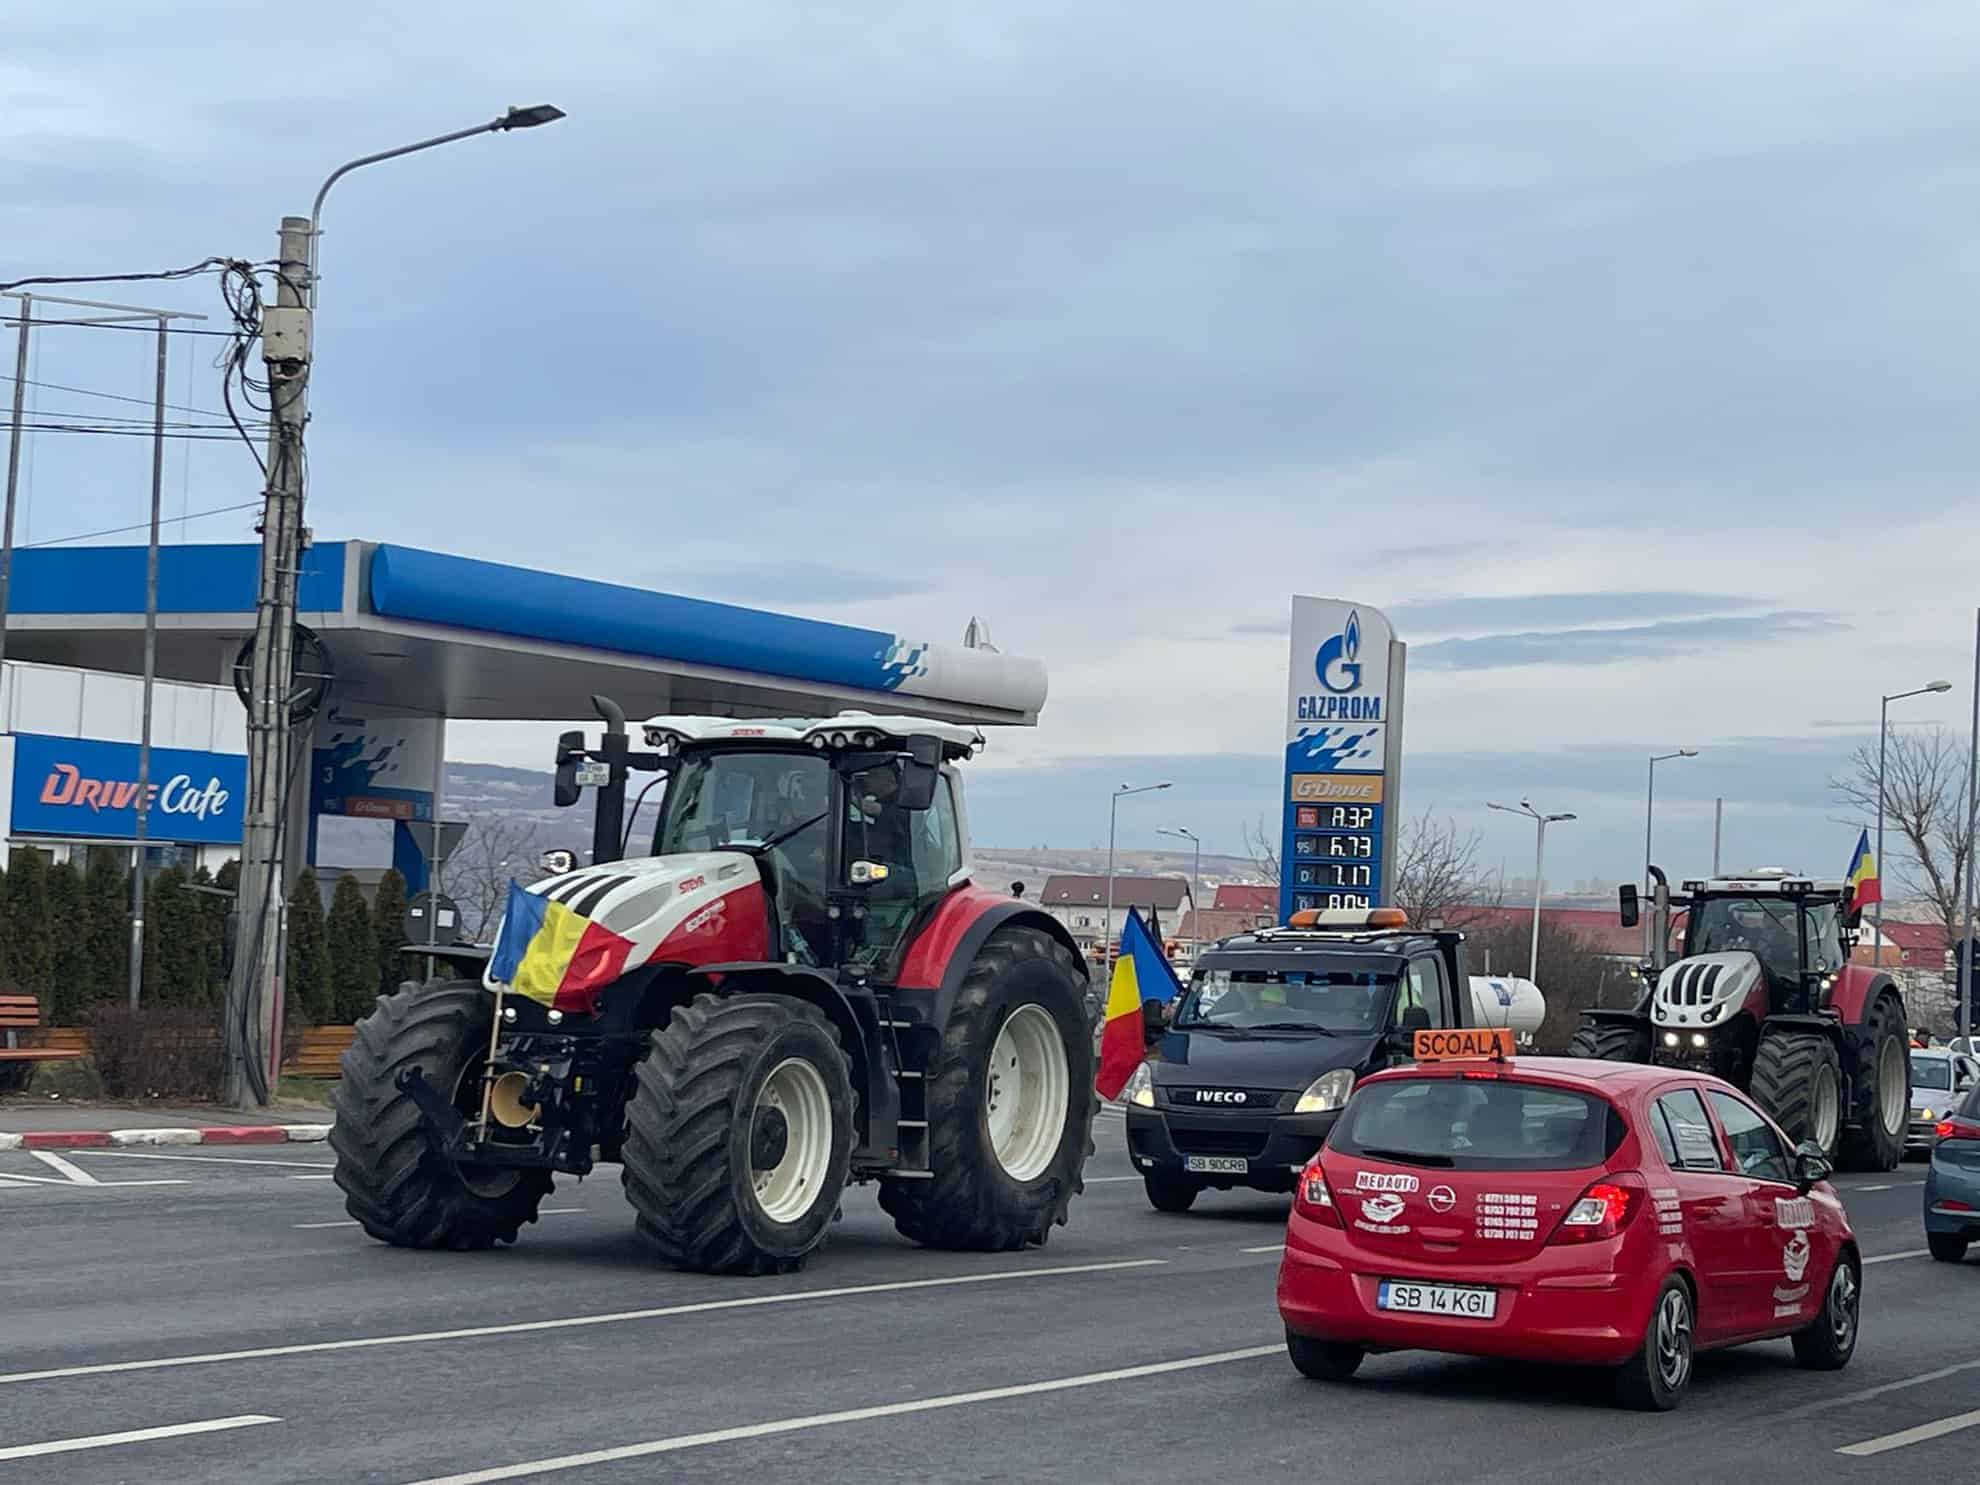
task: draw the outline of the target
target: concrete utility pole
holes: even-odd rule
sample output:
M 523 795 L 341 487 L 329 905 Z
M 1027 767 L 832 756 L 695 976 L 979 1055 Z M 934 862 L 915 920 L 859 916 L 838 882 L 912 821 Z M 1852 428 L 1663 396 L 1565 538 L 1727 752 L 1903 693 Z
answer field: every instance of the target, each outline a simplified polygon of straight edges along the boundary
M 303 523 L 304 471 L 302 453 L 317 290 L 321 212 L 329 189 L 352 170 L 480 135 L 538 127 L 565 117 L 553 104 L 511 108 L 491 121 L 347 161 L 326 178 L 313 199 L 310 217 L 283 217 L 279 240 L 277 303 L 264 311 L 261 339 L 272 403 L 248 720 L 248 799 L 241 864 L 237 948 L 228 1004 L 228 1067 L 223 1091 L 229 1102 L 268 1101 L 279 1073 L 286 898 L 282 875 L 283 825 L 288 812 L 287 785 L 298 772 L 293 765 L 290 715 L 297 580 L 308 533 Z
M 309 218 L 284 217 L 278 243 L 279 274 L 275 307 L 264 311 L 263 354 L 272 393 L 248 720 L 248 793 L 237 901 L 240 938 L 229 995 L 227 1029 L 229 1056 L 223 1095 L 229 1103 L 268 1102 L 279 1074 L 285 889 L 281 856 L 287 780 L 290 773 L 290 714 L 296 586 L 303 546 L 303 448 L 310 335 L 307 301 L 311 245 Z
M 27 382 L 33 301 L 31 295 L 19 294 L 18 329 L 15 375 L 12 388 L 12 412 L 4 507 L 4 532 L 0 534 L 0 675 L 4 675 L 5 644 L 16 514 L 20 450 L 23 432 L 24 398 Z
M 1980 840 L 1976 840 L 1976 827 L 1980 827 L 1980 610 L 1976 610 L 1976 628 L 1972 710 L 1970 729 L 1967 792 L 1966 868 L 1963 882 L 1962 933 L 1956 957 L 1958 1001 L 1956 1022 L 1960 1037 L 1970 1038 L 1972 1034 L 1971 1013 L 1975 967 L 1971 948 L 1975 927 L 1975 868 L 1980 865 Z

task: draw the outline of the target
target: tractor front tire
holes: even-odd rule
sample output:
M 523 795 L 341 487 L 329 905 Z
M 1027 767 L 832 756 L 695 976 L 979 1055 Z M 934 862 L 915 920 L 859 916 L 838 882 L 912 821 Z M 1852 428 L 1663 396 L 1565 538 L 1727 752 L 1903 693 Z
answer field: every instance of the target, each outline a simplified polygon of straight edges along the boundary
M 1641 1026 L 1585 1019 L 1578 1027 L 1570 1041 L 1569 1056 L 1620 1062 L 1648 1063 L 1651 1059 L 1651 1033 L 1647 1024 Z
M 1795 1143 L 1814 1140 L 1833 1159 L 1842 1126 L 1841 1069 L 1835 1046 L 1829 1038 L 1820 1034 L 1776 1032 L 1763 1028 L 1752 1068 L 1749 1091 Z
M 396 1246 L 423 1249 L 477 1250 L 515 1241 L 523 1224 L 535 1221 L 538 1207 L 553 1185 L 550 1173 L 540 1169 L 459 1165 L 441 1155 L 411 1097 L 396 1086 L 397 1074 L 416 1066 L 430 1086 L 453 1097 L 466 1115 L 477 1105 L 493 1017 L 493 998 L 475 981 L 458 981 L 404 989 L 378 1001 L 372 1013 L 357 1025 L 352 1046 L 343 1054 L 329 1143 L 336 1156 L 333 1179 L 346 1195 L 346 1209 L 371 1237 Z
M 924 1178 L 892 1176 L 881 1181 L 880 1202 L 905 1237 L 932 1248 L 995 1251 L 1045 1244 L 1052 1226 L 1066 1223 L 1072 1198 L 1084 1190 L 1083 1173 L 1095 1112 L 1093 1037 L 1078 960 L 1061 943 L 1037 929 L 1005 926 L 987 938 L 969 970 L 925 1079 L 931 1174 Z
M 1894 1171 L 1902 1161 L 1909 1114 L 1909 1064 L 1901 1001 L 1887 989 L 1874 1000 L 1858 1038 L 1853 1075 L 1853 1105 L 1840 1143 L 1841 1169 L 1870 1171 Z
M 675 1267 L 701 1273 L 751 1275 L 796 1271 L 822 1245 L 837 1214 L 849 1171 L 853 1136 L 853 1097 L 846 1053 L 825 1015 L 809 1004 L 776 994 L 702 995 L 676 1010 L 638 1066 L 622 1155 L 622 1182 L 637 1215 L 637 1227 Z

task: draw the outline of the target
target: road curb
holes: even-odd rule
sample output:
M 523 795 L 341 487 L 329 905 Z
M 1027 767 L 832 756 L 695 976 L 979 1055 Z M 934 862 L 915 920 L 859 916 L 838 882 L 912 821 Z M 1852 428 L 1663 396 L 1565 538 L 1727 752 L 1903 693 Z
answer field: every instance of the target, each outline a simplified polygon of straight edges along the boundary
M 248 1145 L 320 1142 L 328 1138 L 330 1125 L 268 1125 L 106 1130 L 39 1131 L 16 1133 L 0 1132 L 0 1150 L 209 1145 Z

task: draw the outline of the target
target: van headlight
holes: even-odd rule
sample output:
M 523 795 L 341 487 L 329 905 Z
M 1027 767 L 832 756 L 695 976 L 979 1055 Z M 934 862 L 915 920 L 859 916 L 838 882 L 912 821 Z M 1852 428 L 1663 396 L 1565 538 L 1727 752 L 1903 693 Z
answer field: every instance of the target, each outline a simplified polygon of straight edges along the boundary
M 1300 1095 L 1295 1105 L 1294 1113 L 1301 1114 L 1335 1111 L 1343 1107 L 1351 1094 L 1355 1080 L 1353 1069 L 1341 1068 L 1325 1073 L 1311 1083 Z
M 1149 1064 L 1144 1061 L 1137 1065 L 1122 1091 L 1123 1100 L 1127 1103 L 1144 1108 L 1154 1108 L 1155 1102 L 1153 1074 Z

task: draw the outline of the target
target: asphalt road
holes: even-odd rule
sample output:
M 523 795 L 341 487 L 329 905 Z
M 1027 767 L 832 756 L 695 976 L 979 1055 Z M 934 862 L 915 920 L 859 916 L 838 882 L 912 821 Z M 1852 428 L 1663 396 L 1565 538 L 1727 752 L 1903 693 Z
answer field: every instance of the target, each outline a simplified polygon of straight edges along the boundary
M 1397 1482 L 1588 1477 L 1625 1481 L 1972 1478 L 1980 1454 L 1980 1263 L 1936 1265 L 1922 1255 L 1920 1166 L 1840 1181 L 1868 1259 L 1862 1345 L 1846 1372 L 1821 1377 L 1796 1370 L 1785 1341 L 1704 1359 L 1687 1407 L 1666 1417 L 1616 1411 L 1601 1375 L 1413 1355 L 1374 1357 L 1347 1387 L 1304 1383 L 1284 1359 L 1272 1298 L 1285 1201 L 1212 1193 L 1187 1217 L 1154 1214 L 1127 1166 L 1118 1119 L 1103 1120 L 1090 1188 L 1046 1249 L 1005 1256 L 925 1253 L 899 1240 L 867 1191 L 852 1194 L 832 1241 L 801 1275 L 761 1280 L 707 1279 L 654 1266 L 635 1238 L 614 1170 L 560 1186 L 519 1246 L 482 1255 L 417 1254 L 382 1248 L 345 1221 L 323 1146 L 209 1152 L 0 1153 L 0 1480 L 193 1482 L 553 1480 L 619 1485 L 669 1478 L 954 1481 L 1281 1479 Z M 1904 1442 L 1949 1420 L 1969 1426 Z M 1837 1452 L 1881 1440 L 1878 1454 Z

